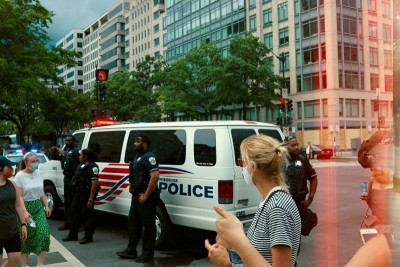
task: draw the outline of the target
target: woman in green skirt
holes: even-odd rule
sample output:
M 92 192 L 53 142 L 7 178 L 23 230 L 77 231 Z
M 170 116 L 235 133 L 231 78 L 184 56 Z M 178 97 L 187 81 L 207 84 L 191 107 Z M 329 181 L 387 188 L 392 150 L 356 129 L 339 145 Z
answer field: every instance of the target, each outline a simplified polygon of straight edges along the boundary
M 28 257 L 29 253 L 34 253 L 38 255 L 37 262 L 37 266 L 43 266 L 46 254 L 49 250 L 50 246 L 50 238 L 49 227 L 46 216 L 49 217 L 51 214 L 44 192 L 43 183 L 43 175 L 38 169 L 39 160 L 36 154 L 30 152 L 25 154 L 19 168 L 20 170 L 16 176 L 15 181 L 17 185 L 17 189 L 21 191 L 23 200 L 25 204 L 25 217 L 28 223 L 28 239 L 22 242 L 21 256 L 22 266 L 29 266 Z

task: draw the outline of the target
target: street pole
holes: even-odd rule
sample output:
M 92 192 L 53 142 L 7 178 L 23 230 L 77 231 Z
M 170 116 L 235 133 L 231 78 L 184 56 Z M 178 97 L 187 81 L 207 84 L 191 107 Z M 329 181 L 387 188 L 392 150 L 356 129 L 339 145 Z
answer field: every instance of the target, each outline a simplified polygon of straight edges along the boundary
M 285 73 L 285 65 L 286 57 L 283 51 L 280 56 L 276 55 L 271 49 L 270 51 L 280 62 L 281 60 L 282 66 L 282 72 L 283 84 L 283 88 L 286 88 Z M 283 117 L 285 118 L 282 118 L 282 126 L 287 126 L 288 117 L 287 116 L 287 103 L 285 102 L 284 116 Z M 281 95 L 282 97 L 282 93 L 281 91 Z

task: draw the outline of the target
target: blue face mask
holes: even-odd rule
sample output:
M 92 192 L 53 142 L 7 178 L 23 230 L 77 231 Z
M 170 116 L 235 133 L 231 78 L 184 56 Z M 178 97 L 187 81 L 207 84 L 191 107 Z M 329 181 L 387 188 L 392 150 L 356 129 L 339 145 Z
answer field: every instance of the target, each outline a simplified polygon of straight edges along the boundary
M 33 164 L 29 165 L 29 170 L 33 172 L 38 169 L 38 164 Z

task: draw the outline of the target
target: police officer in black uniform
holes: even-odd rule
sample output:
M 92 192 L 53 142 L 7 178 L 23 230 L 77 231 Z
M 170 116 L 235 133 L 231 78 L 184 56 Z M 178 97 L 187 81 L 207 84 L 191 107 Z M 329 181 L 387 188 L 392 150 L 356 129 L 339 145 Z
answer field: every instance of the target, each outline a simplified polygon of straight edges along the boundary
M 311 204 L 314 198 L 318 184 L 317 175 L 314 168 L 311 165 L 308 159 L 299 154 L 299 146 L 296 137 L 290 136 L 287 142 L 287 148 L 289 152 L 288 165 L 283 165 L 283 171 L 286 175 L 290 193 L 295 201 L 301 215 Z M 308 182 L 311 184 L 308 190 Z
M 128 258 L 132 259 L 136 258 L 136 262 L 142 263 L 151 262 L 154 256 L 156 233 L 155 219 L 156 213 L 156 206 L 159 199 L 159 191 L 157 185 L 159 177 L 159 170 L 156 155 L 148 149 L 151 145 L 151 141 L 149 137 L 144 135 L 140 135 L 135 138 L 134 143 L 134 149 L 137 153 L 134 159 L 130 164 L 130 192 L 132 195 L 131 205 L 128 219 L 129 239 L 128 247 L 123 251 L 116 253 L 122 258 Z M 143 227 L 144 231 L 142 255 L 137 258 L 137 247 Z
M 68 236 L 62 239 L 64 241 L 74 241 L 78 240 L 78 232 L 81 221 L 83 221 L 85 234 L 83 238 L 79 241 L 82 245 L 93 241 L 94 225 L 95 221 L 94 214 L 94 201 L 98 191 L 98 179 L 99 169 L 98 165 L 94 162 L 95 154 L 92 149 L 85 149 L 81 151 L 79 156 L 80 164 L 77 169 L 72 181 L 74 188 L 74 194 L 69 217 L 70 215 L 71 221 L 70 230 Z
M 69 214 L 73 197 L 73 193 L 72 178 L 74 175 L 76 170 L 79 163 L 79 148 L 76 143 L 73 135 L 67 135 L 65 141 L 64 155 L 61 161 L 61 166 L 63 170 L 64 178 L 63 183 L 64 181 L 64 211 L 66 218 L 65 224 L 57 229 L 61 230 L 65 230 L 69 229 L 70 225 L 70 221 Z

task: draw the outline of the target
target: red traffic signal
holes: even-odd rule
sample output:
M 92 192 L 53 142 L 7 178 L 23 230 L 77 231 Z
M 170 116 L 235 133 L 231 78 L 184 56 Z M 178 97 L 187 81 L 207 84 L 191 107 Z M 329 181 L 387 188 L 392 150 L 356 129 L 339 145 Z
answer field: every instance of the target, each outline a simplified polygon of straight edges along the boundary
M 96 69 L 96 81 L 107 81 L 108 79 L 109 70 L 105 69 Z

